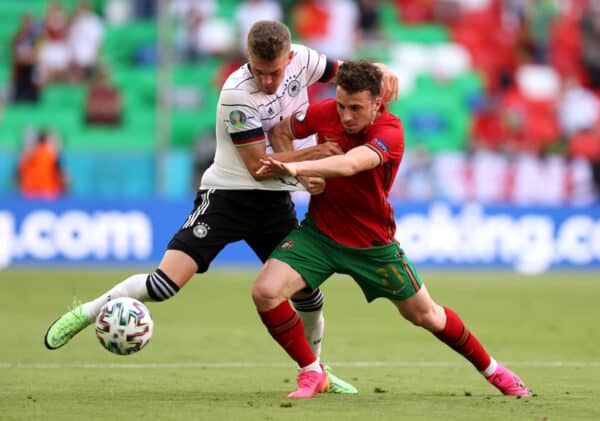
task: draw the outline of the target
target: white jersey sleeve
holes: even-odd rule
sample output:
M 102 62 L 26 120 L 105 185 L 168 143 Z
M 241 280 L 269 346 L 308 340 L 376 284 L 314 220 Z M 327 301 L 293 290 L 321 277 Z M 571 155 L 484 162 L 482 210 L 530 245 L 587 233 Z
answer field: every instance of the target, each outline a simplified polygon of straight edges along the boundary
M 258 142 L 264 142 L 265 134 L 259 109 L 260 104 L 256 103 L 256 97 L 244 90 L 236 89 L 231 89 L 227 90 L 223 90 L 220 96 L 217 111 L 218 122 L 217 127 L 221 126 L 229 137 L 232 143 L 236 146 L 241 146 Z
M 325 76 L 326 80 L 330 78 L 325 75 L 328 64 L 327 57 L 324 55 L 309 47 L 298 44 L 293 44 L 292 49 L 298 62 L 303 64 L 306 69 L 306 73 L 304 80 L 307 86 L 309 86 L 319 81 L 327 81 L 325 80 L 320 80 Z

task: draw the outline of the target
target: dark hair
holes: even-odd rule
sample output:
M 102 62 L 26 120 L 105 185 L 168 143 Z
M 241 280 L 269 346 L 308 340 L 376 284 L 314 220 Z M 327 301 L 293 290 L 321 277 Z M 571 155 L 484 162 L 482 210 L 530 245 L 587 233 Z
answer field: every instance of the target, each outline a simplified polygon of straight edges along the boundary
M 48 129 L 44 128 L 43 128 L 39 130 L 37 134 L 37 142 L 41 144 L 41 143 L 45 143 L 49 140 L 50 136 L 50 133 Z
M 377 97 L 381 94 L 382 72 L 371 62 L 360 60 L 362 61 L 344 61 L 338 70 L 336 77 L 336 85 L 344 89 L 347 93 L 352 94 L 366 90 L 370 92 L 373 98 Z
M 284 53 L 289 51 L 291 43 L 291 36 L 288 27 L 281 22 L 268 20 L 262 20 L 254 23 L 250 29 L 247 39 L 247 47 L 249 52 L 261 60 L 270 61 L 277 59 Z

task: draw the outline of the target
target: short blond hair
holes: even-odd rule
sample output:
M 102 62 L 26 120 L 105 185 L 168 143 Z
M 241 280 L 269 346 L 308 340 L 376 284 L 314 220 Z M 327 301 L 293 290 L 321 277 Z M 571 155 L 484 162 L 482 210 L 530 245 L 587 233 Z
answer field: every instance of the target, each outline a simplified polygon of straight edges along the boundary
M 247 39 L 247 46 L 249 53 L 261 60 L 270 61 L 277 59 L 290 50 L 291 44 L 291 35 L 288 27 L 281 22 L 269 20 L 262 20 L 254 23 L 250 29 Z

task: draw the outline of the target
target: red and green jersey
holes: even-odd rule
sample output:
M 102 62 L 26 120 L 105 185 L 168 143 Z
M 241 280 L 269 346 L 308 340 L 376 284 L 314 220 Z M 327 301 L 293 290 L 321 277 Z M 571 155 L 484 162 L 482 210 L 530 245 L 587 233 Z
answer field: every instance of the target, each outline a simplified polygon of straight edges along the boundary
M 345 133 L 337 112 L 336 99 L 330 99 L 310 106 L 305 113 L 300 112 L 292 115 L 291 124 L 295 136 L 301 138 L 317 132 L 318 143 L 337 142 L 345 152 L 360 145 L 366 145 L 375 151 L 380 157 L 380 165 L 372 169 L 358 173 L 350 177 L 328 178 L 325 191 L 319 195 L 310 196 L 309 216 L 314 219 L 319 229 L 340 244 L 352 247 L 361 248 L 386 245 L 394 241 L 395 229 L 395 219 L 392 207 L 387 200 L 391 186 L 400 164 L 404 149 L 403 129 L 400 120 L 382 108 L 381 114 L 372 125 L 359 134 L 353 135 Z

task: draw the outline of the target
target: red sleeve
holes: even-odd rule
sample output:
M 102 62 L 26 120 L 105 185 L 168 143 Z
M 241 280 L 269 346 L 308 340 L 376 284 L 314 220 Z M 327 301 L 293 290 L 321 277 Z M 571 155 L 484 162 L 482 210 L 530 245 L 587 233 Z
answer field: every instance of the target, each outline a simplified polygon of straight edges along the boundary
M 318 131 L 318 123 L 320 119 L 319 117 L 324 106 L 325 102 L 319 102 L 314 104 L 310 104 L 306 111 L 298 111 L 292 114 L 290 121 L 292 131 L 295 138 L 300 139 L 304 138 Z
M 369 133 L 369 141 L 364 144 L 374 150 L 380 157 L 382 164 L 390 160 L 396 159 L 401 160 L 404 150 L 404 144 L 403 133 L 400 128 L 393 128 L 382 128 Z

